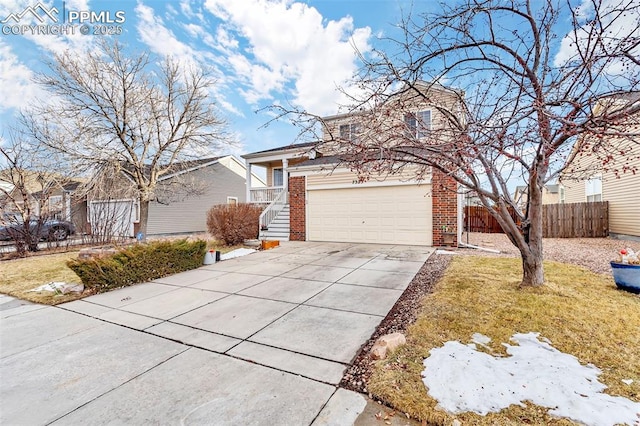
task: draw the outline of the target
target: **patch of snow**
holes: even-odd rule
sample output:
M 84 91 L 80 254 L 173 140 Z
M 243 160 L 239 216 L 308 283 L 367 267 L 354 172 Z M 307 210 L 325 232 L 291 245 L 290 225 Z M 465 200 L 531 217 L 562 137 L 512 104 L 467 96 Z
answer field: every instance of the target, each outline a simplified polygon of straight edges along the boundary
M 458 253 L 451 251 L 439 249 L 436 249 L 435 254 L 446 255 L 457 255 Z
M 472 336 L 472 342 L 486 347 L 487 344 L 491 342 L 491 338 L 480 333 L 474 333 Z
M 80 293 L 84 291 L 84 287 L 83 284 L 79 284 L 62 282 L 50 282 L 48 283 L 33 289 L 29 290 L 29 292 L 49 292 L 66 294 L 71 292 L 75 292 Z
M 257 250 L 253 249 L 240 248 L 229 252 L 225 254 L 221 254 L 220 259 L 221 260 L 227 260 L 247 255 L 256 252 L 256 251 Z
M 509 357 L 496 357 L 479 351 L 474 347 L 455 341 L 446 342 L 443 347 L 432 349 L 429 357 L 424 360 L 423 380 L 430 396 L 437 400 L 439 407 L 453 414 L 471 411 L 483 415 L 492 412 L 498 412 L 512 404 L 523 406 L 525 400 L 537 405 L 550 408 L 550 415 L 566 418 L 592 426 L 606 426 L 618 424 L 636 424 L 640 411 L 640 404 L 626 398 L 607 395 L 601 392 L 607 387 L 598 381 L 601 370 L 590 364 L 582 366 L 576 357 L 559 351 L 546 342 L 538 338 L 539 333 L 516 334 L 510 339 L 518 345 L 505 344 Z
M 631 385 L 634 381 L 635 380 L 629 379 L 622 379 L 621 381 L 627 385 Z

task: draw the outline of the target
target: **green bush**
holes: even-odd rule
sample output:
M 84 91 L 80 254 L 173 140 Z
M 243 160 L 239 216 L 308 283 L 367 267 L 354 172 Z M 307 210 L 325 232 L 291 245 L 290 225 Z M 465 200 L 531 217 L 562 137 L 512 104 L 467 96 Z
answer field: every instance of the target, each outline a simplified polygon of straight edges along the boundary
M 258 237 L 259 229 L 259 217 L 262 211 L 260 207 L 250 204 L 242 204 L 233 205 L 225 204 L 213 206 L 207 213 L 207 227 L 210 234 L 227 245 L 241 244 L 245 239 L 254 239 Z
M 85 287 L 101 291 L 149 281 L 173 274 L 193 269 L 202 265 L 206 249 L 206 241 L 189 242 L 185 239 L 176 241 L 162 241 L 145 244 L 139 244 L 124 248 L 112 255 L 102 258 L 80 259 L 73 259 L 67 262 L 68 267 L 79 276 Z

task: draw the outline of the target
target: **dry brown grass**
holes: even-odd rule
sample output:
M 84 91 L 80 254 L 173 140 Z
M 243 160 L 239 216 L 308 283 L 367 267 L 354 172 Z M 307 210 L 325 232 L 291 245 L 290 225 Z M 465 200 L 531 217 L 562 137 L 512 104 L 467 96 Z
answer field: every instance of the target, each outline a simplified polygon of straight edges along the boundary
M 21 299 L 43 304 L 54 305 L 86 297 L 93 293 L 74 294 L 54 294 L 50 292 L 29 292 L 35 288 L 53 281 L 75 283 L 80 283 L 78 276 L 66 266 L 67 260 L 78 257 L 78 251 L 51 254 L 45 254 L 37 253 L 25 258 L 17 258 L 10 260 L 0 261 L 0 293 L 5 294 Z M 207 240 L 207 250 L 218 250 L 224 253 L 243 247 L 243 245 L 225 246 L 221 241 Z
M 53 281 L 70 282 L 79 283 L 80 281 L 76 274 L 66 266 L 67 260 L 77 257 L 78 251 L 46 255 L 41 255 L 4 261 L 0 262 L 0 293 L 8 295 L 33 302 L 52 305 L 78 299 L 84 296 L 76 294 L 59 295 L 48 292 L 28 292 L 32 289 Z
M 520 289 L 521 270 L 519 259 L 471 257 L 455 258 L 444 278 L 438 283 L 434 293 L 423 298 L 421 314 L 408 331 L 407 344 L 386 360 L 378 362 L 368 386 L 374 396 L 415 417 L 433 424 L 450 424 L 455 417 L 465 424 L 572 424 L 569 420 L 558 419 L 547 415 L 547 410 L 530 404 L 525 408 L 513 406 L 485 417 L 470 413 L 452 416 L 436 409 L 436 401 L 429 397 L 421 380 L 422 362 L 431 349 L 442 346 L 446 341 L 470 342 L 473 333 L 481 333 L 493 339 L 490 346 L 494 353 L 507 354 L 501 342 L 507 342 L 514 333 L 539 332 L 541 337 L 547 337 L 557 349 L 575 356 L 584 364 L 591 363 L 603 370 L 599 380 L 608 386 L 607 392 L 640 402 L 640 296 L 616 290 L 612 279 L 577 266 L 552 262 L 545 263 L 547 285 L 542 288 Z M 623 384 L 621 379 L 634 379 L 631 385 Z

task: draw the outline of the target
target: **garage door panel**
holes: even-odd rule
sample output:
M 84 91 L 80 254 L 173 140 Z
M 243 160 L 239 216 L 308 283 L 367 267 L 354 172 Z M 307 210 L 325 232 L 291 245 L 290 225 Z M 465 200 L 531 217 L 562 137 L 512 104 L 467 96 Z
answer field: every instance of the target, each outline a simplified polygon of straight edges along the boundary
M 307 225 L 308 239 L 312 241 L 335 241 L 404 244 L 432 245 L 431 225 L 431 210 L 430 185 L 403 185 L 396 186 L 319 190 L 309 190 L 307 195 L 308 199 L 308 210 Z

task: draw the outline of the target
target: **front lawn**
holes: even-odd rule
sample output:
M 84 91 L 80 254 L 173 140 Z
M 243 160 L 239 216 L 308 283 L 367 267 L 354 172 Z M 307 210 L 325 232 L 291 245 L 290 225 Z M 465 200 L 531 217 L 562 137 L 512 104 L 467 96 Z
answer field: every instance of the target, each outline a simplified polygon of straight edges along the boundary
M 43 304 L 54 305 L 82 298 L 94 293 L 87 291 L 81 294 L 71 293 L 66 295 L 49 292 L 31 292 L 30 290 L 51 282 L 81 283 L 80 278 L 65 264 L 68 260 L 77 258 L 79 251 L 62 253 L 52 254 L 37 254 L 24 258 L 0 261 L 0 293 L 5 294 L 21 299 Z M 218 250 L 225 253 L 244 246 L 223 246 L 218 241 L 208 240 L 207 245 L 207 250 Z
M 424 369 L 423 361 L 432 349 L 442 347 L 446 341 L 458 341 L 464 344 L 471 343 L 473 333 L 480 333 L 491 338 L 487 351 L 493 354 L 507 355 L 504 346 L 515 333 L 540 332 L 540 338 L 548 339 L 553 347 L 578 358 L 581 364 L 591 363 L 603 371 L 598 380 L 607 386 L 605 393 L 640 401 L 640 297 L 616 289 L 610 277 L 593 273 L 575 265 L 545 262 L 547 285 L 542 288 L 520 289 L 520 259 L 473 257 L 461 257 L 454 259 L 442 280 L 437 284 L 433 293 L 424 297 L 418 319 L 407 331 L 407 343 L 389 358 L 375 364 L 367 388 L 373 396 L 418 419 L 435 424 L 450 424 L 455 417 L 465 424 L 574 424 L 567 420 L 555 418 L 547 414 L 548 409 L 527 403 L 525 408 L 514 405 L 497 413 L 484 416 L 471 413 L 450 415 L 436 408 L 437 402 L 429 396 L 420 376 Z
M 76 294 L 58 295 L 49 292 L 32 292 L 28 291 L 53 281 L 58 282 L 80 283 L 78 276 L 65 265 L 67 261 L 78 256 L 78 251 L 47 255 L 38 255 L 25 258 L 19 258 L 0 262 L 0 292 L 14 297 L 34 302 L 53 305 L 81 298 L 84 296 Z

